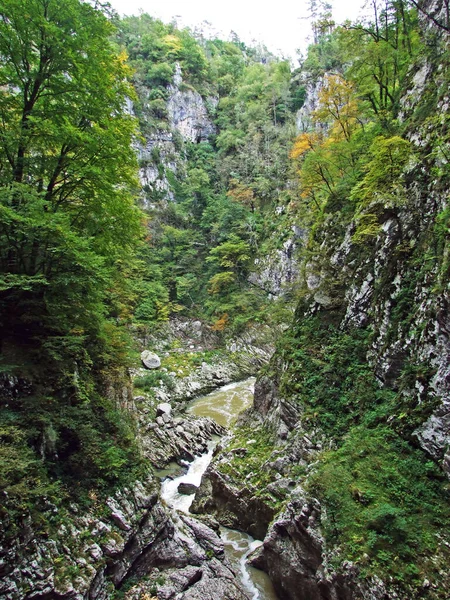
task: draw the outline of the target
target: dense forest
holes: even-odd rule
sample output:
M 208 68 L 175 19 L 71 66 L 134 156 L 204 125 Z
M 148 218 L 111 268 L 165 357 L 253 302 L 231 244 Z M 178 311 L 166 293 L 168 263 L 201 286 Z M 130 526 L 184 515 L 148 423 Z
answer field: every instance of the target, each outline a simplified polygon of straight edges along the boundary
M 70 504 L 99 508 L 101 500 L 140 478 L 151 477 L 152 465 L 143 459 L 132 401 L 132 372 L 139 367 L 142 342 L 173 319 L 198 320 L 214 334 L 219 353 L 235 338 L 264 328 L 277 342 L 277 350 L 260 377 L 272 380 L 283 400 L 302 407 L 298 422 L 321 437 L 324 451 L 311 467 L 300 460 L 289 473 L 327 508 L 322 530 L 338 571 L 343 559 L 360 565 L 360 578 L 378 577 L 396 586 L 398 598 L 443 598 L 448 562 L 449 501 L 447 442 L 430 451 L 418 432 L 447 398 L 447 377 L 437 359 L 447 346 L 430 341 L 434 322 L 436 340 L 444 338 L 449 279 L 449 217 L 448 4 L 402 0 L 372 1 L 372 15 L 362 22 L 335 24 L 328 4 L 312 1 L 314 41 L 296 67 L 262 47 L 248 47 L 236 37 L 227 42 L 166 24 L 148 14 L 121 18 L 109 7 L 77 0 L 3 0 L 0 13 L 0 494 L 1 534 L 5 541 L 21 538 L 26 526 L 49 535 L 66 520 Z M 268 486 L 276 475 L 261 478 L 259 469 L 285 440 L 294 440 L 294 426 L 282 441 L 266 422 L 254 447 L 261 463 L 252 472 L 233 457 L 227 471 L 250 486 Z M 250 434 L 244 425 L 236 438 L 236 448 Z M 207 352 L 198 352 L 191 364 L 207 361 Z M 286 505 L 287 497 L 275 501 L 277 512 Z

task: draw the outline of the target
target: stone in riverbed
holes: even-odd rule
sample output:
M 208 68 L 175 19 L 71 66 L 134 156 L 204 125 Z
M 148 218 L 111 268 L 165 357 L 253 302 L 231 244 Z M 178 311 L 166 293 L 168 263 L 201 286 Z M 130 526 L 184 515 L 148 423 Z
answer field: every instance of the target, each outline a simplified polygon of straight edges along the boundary
M 146 350 L 141 353 L 141 359 L 144 365 L 148 369 L 158 369 L 161 365 L 161 361 L 158 355 L 148 350 Z
M 178 493 L 185 495 L 190 495 L 195 494 L 198 488 L 196 485 L 190 483 L 182 482 L 178 485 L 177 491 L 178 489 Z

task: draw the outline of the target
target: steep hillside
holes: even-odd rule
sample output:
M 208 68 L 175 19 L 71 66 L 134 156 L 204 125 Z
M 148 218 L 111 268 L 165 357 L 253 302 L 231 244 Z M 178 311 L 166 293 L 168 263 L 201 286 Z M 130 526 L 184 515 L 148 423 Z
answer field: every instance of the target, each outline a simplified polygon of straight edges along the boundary
M 263 548 L 254 559 L 254 564 L 268 571 L 282 598 L 444 598 L 448 575 L 448 434 L 449 371 L 448 154 L 448 38 L 445 13 L 430 4 L 422 8 L 420 41 L 417 35 L 414 12 L 400 14 L 405 5 L 393 4 L 371 24 L 338 30 L 325 35 L 306 60 L 312 90 L 318 90 L 309 119 L 313 127 L 298 136 L 291 155 L 298 165 L 299 195 L 295 208 L 310 232 L 302 263 L 302 287 L 294 321 L 256 385 L 254 409 L 242 419 L 240 429 L 209 470 L 196 501 L 196 510 L 214 512 L 219 519 L 259 535 L 269 527 Z M 334 48 L 335 72 L 326 71 L 330 47 Z M 391 57 L 381 74 L 373 57 Z
M 230 333 L 241 331 L 255 323 L 273 323 L 276 317 L 270 311 L 269 295 L 280 294 L 283 286 L 292 282 L 295 271 L 293 257 L 295 235 L 291 220 L 284 212 L 290 196 L 289 183 L 290 172 L 289 149 L 295 133 L 295 111 L 301 105 L 303 88 L 292 77 L 290 66 L 264 49 L 249 48 L 239 41 L 197 40 L 191 32 L 161 23 L 148 15 L 120 20 L 118 39 L 128 53 L 138 97 L 133 104 L 133 111 L 138 117 L 143 138 L 139 143 L 139 153 L 143 208 L 150 214 L 148 247 L 143 254 L 145 284 L 134 316 L 144 325 L 163 319 L 175 312 L 207 320 L 215 330 Z M 274 259 L 271 268 L 263 259 L 276 254 L 282 267 L 276 282 L 270 281 L 270 269 L 276 270 Z

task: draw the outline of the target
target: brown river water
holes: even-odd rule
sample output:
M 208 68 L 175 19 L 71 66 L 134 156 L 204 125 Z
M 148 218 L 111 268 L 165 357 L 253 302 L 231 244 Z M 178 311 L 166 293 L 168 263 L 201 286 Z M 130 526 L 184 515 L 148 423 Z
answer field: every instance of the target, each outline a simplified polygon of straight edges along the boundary
M 241 532 L 221 527 L 221 536 L 225 545 L 225 551 L 248 595 L 251 600 L 278 600 L 270 580 L 265 573 L 246 565 L 246 556 L 262 543 Z M 220 424 L 226 427 L 230 427 L 240 413 L 251 405 L 253 399 L 254 377 L 244 381 L 226 385 L 207 395 L 195 399 L 188 408 L 188 412 L 200 416 L 205 416 L 213 418 Z M 188 513 L 194 496 L 184 496 L 177 493 L 178 484 L 185 481 L 199 486 L 202 476 L 210 462 L 216 442 L 212 442 L 208 453 L 196 458 L 190 463 L 188 472 L 174 479 L 167 479 L 163 482 L 161 492 L 162 496 L 171 507 Z

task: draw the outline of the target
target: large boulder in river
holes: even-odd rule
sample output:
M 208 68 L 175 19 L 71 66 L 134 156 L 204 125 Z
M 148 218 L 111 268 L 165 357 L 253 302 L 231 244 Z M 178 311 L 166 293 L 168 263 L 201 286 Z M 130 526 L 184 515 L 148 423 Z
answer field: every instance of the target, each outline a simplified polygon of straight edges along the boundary
M 185 482 L 181 482 L 178 486 L 177 491 L 178 489 L 178 493 L 185 495 L 190 495 L 195 494 L 198 488 L 196 485 L 189 483 Z
M 148 350 L 146 350 L 141 353 L 141 359 L 144 365 L 147 369 L 156 369 L 160 367 L 161 365 L 161 360 L 157 354 Z

